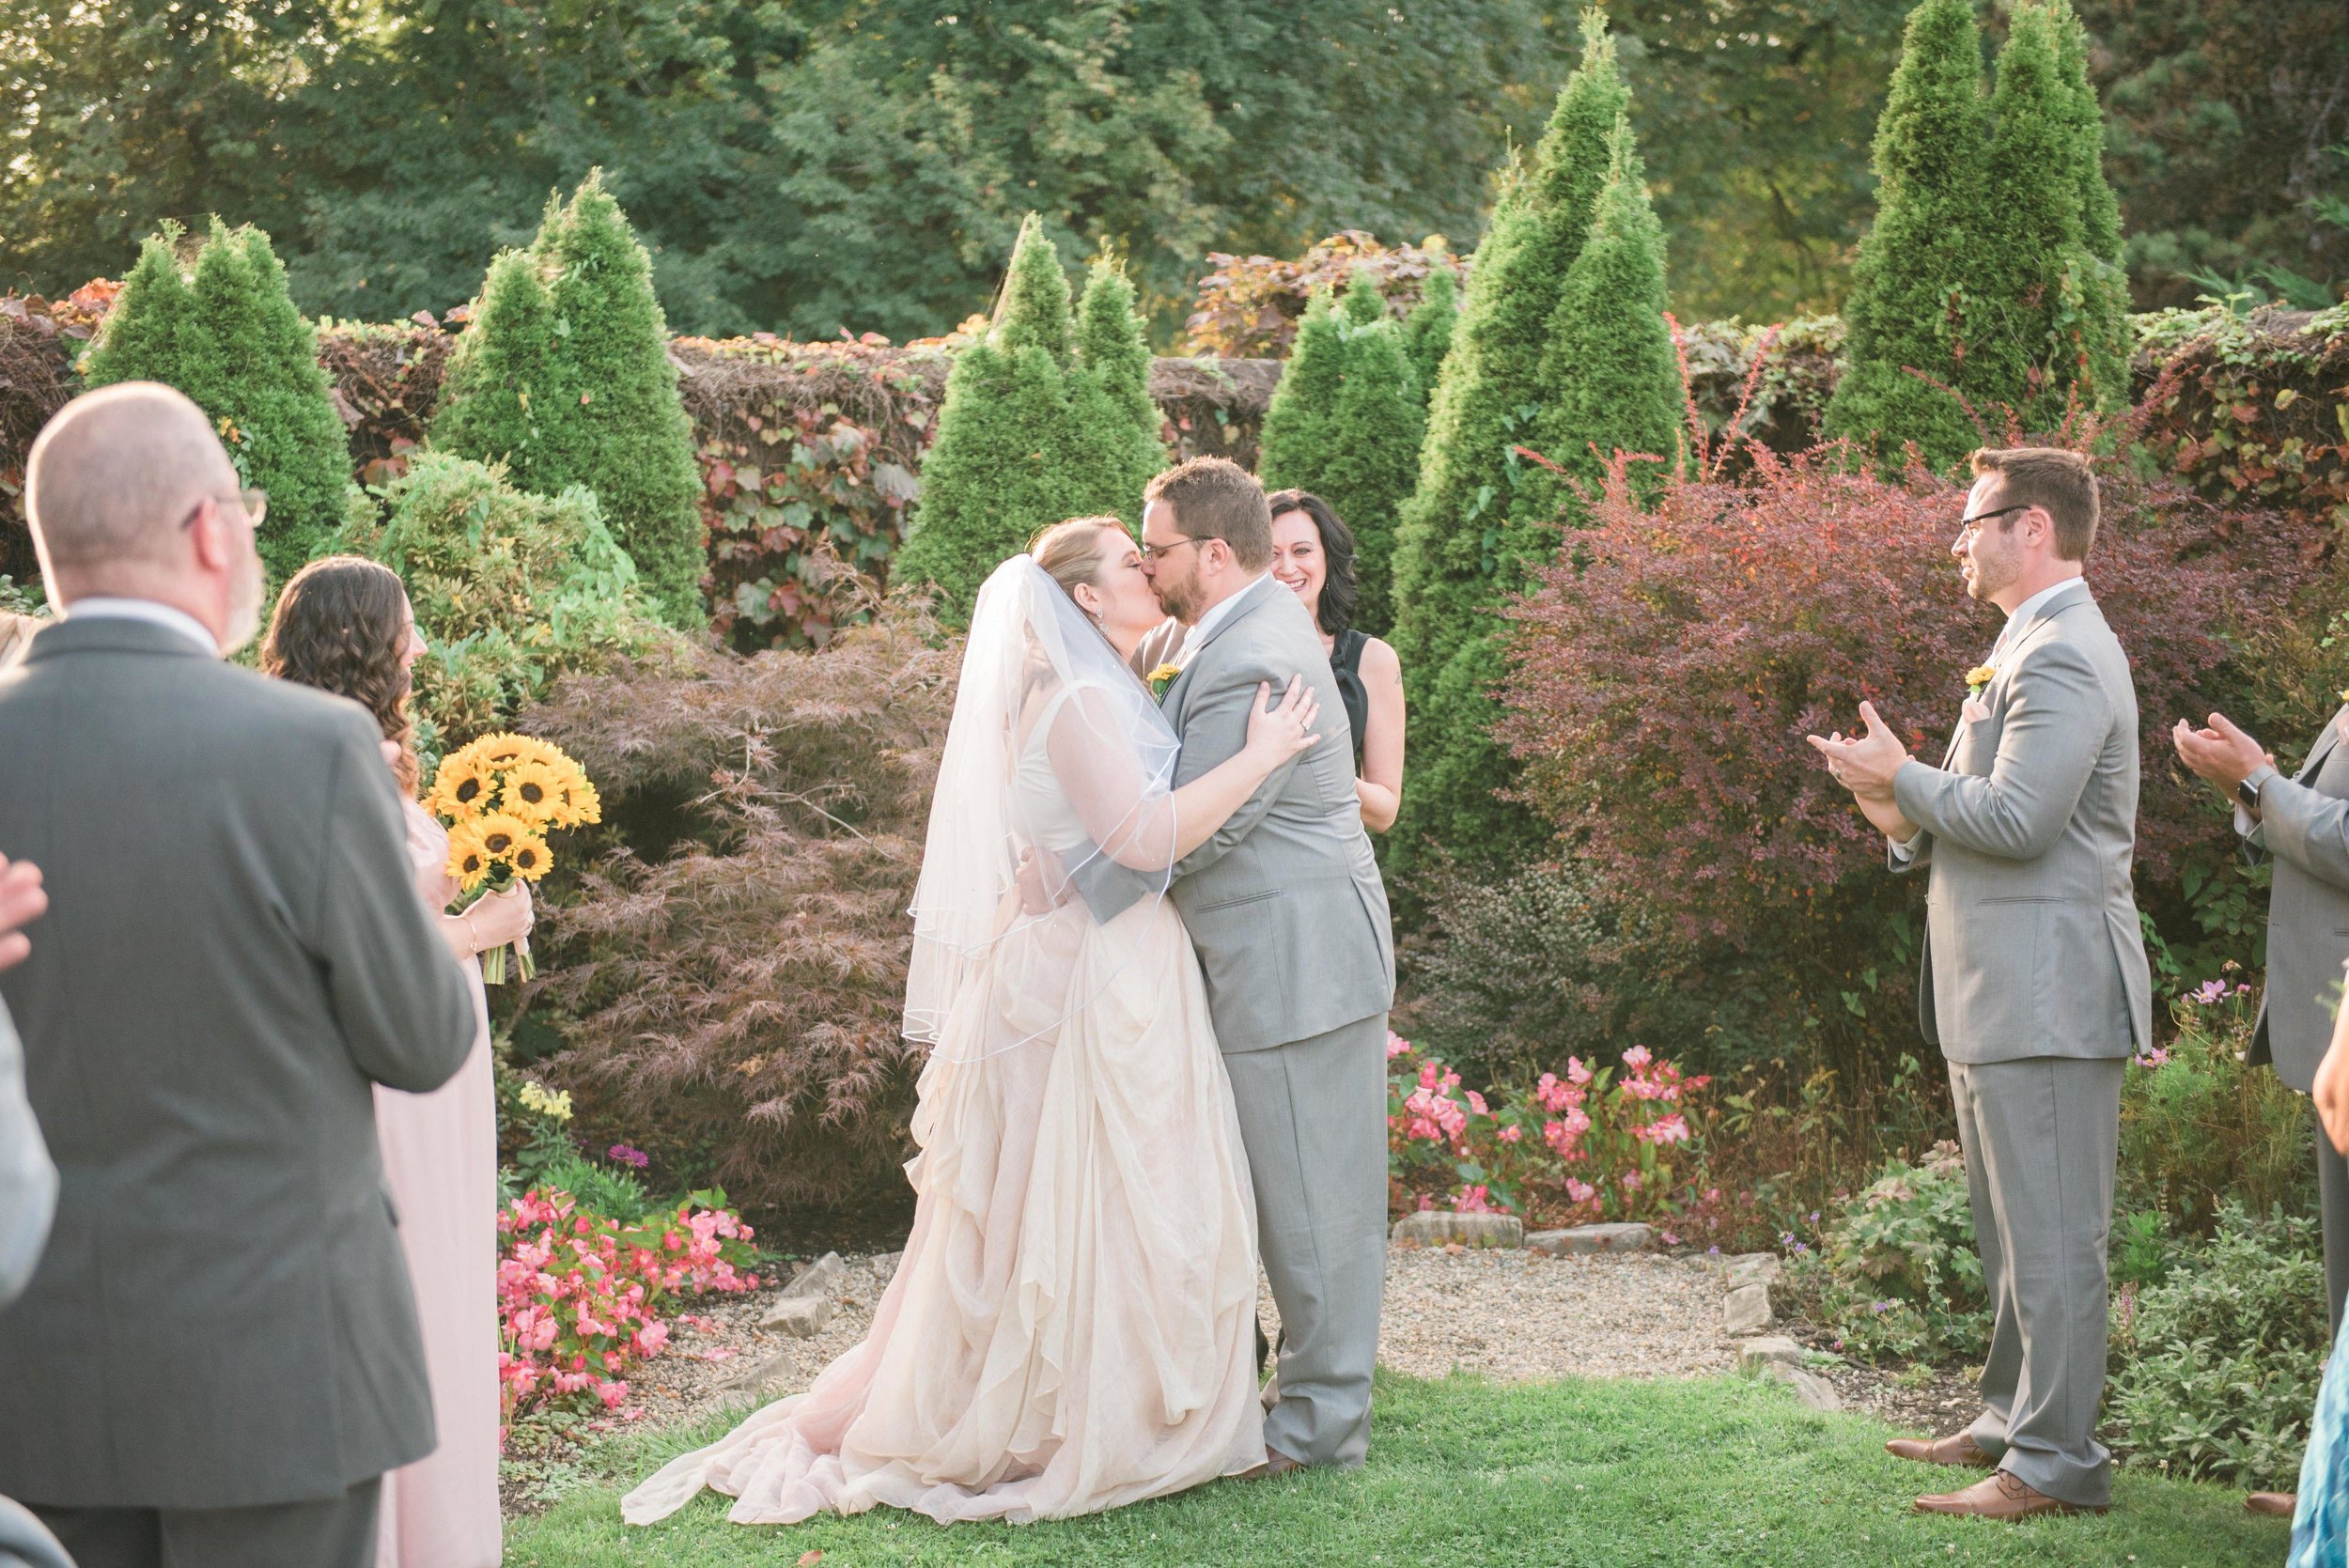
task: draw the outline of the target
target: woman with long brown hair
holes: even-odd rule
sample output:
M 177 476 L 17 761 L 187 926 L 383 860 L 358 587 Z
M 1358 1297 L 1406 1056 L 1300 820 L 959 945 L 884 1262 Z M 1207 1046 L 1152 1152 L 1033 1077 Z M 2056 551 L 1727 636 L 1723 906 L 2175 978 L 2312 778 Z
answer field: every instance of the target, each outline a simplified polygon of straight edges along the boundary
M 431 1455 L 384 1477 L 377 1568 L 495 1568 L 502 1552 L 498 1488 L 498 1324 L 495 1296 L 496 1141 L 493 1069 L 478 954 L 513 942 L 528 931 L 533 914 L 526 888 L 483 899 L 458 915 L 444 913 L 459 889 L 446 872 L 450 846 L 444 830 L 413 800 L 420 782 L 409 704 L 412 661 L 425 650 L 403 583 L 390 568 L 355 556 L 313 561 L 291 579 L 281 595 L 260 656 L 263 673 L 355 700 L 374 716 L 384 737 L 385 758 L 398 779 L 417 888 L 471 980 L 478 1025 L 475 1048 L 454 1080 L 428 1095 L 376 1089 L 376 1118 L 382 1160 L 416 1296 L 440 1446 Z

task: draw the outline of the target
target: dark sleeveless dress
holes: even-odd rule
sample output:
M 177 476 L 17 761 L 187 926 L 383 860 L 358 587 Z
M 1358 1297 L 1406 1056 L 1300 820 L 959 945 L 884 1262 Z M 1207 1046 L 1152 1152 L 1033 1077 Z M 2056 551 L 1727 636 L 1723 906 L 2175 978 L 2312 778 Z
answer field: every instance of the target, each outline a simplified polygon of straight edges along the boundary
M 1360 659 L 1370 637 L 1360 629 L 1351 628 L 1336 635 L 1330 654 L 1330 662 L 1340 696 L 1351 731 L 1356 770 L 1359 776 L 1362 766 L 1365 725 L 1367 719 L 1367 692 L 1360 673 Z

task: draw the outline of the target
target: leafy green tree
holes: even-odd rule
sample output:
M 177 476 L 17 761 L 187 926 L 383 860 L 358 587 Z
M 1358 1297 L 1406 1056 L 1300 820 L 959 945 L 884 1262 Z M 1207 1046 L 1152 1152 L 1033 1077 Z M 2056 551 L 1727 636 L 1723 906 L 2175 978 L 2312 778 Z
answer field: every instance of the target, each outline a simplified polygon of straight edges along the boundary
M 2099 180 L 2082 145 L 2083 119 L 2095 123 L 2092 93 L 2084 106 L 2064 70 L 2058 16 L 2043 4 L 2018 8 L 1998 59 L 1988 182 L 2000 217 L 1983 257 L 1999 268 L 1994 322 L 1965 368 L 1976 397 L 2018 411 L 2028 430 L 2056 428 L 2072 402 L 2114 409 L 2125 400 L 2126 303 L 2107 285 L 2108 264 L 2088 249 L 2087 208 Z
M 515 484 L 550 496 L 575 483 L 591 489 L 665 619 L 683 629 L 702 624 L 700 486 L 691 427 L 679 398 L 664 316 L 652 287 L 649 257 L 596 171 L 563 207 L 552 203 L 530 252 L 499 259 L 484 287 L 481 319 L 462 339 L 434 430 L 437 442 L 463 457 L 507 462 Z
M 1358 275 L 1341 310 L 1323 292 L 1311 302 L 1264 424 L 1259 469 L 1269 489 L 1305 489 L 1322 496 L 1348 526 L 1357 540 L 1358 624 L 1374 634 L 1385 633 L 1392 622 L 1392 560 L 1396 517 L 1416 484 L 1425 416 L 1403 324 L 1386 318 L 1377 293 Z M 1358 303 L 1367 293 L 1372 309 Z
M 1568 272 L 1552 322 L 1547 383 L 1556 389 L 1535 424 L 1536 448 L 1594 489 L 1618 451 L 1665 459 L 1632 465 L 1634 490 L 1652 496 L 1668 465 L 1679 458 L 1683 396 L 1677 360 L 1668 323 L 1663 231 L 1650 204 L 1627 117 L 1619 117 L 1610 139 L 1608 179 L 1596 200 L 1589 236 Z
M 1853 438 L 1884 460 L 1897 459 L 1902 441 L 1914 441 L 1929 464 L 1945 470 L 1981 442 L 1956 395 L 1971 385 L 1967 364 L 1997 319 L 1982 292 L 1995 273 L 1999 220 L 1989 193 L 1981 45 L 1970 0 L 1924 0 L 1913 12 L 1874 148 L 1880 199 L 1876 219 L 1860 248 L 1845 309 L 1848 365 L 1824 416 L 1827 434 Z
M 1432 395 L 1439 378 L 1443 361 L 1450 349 L 1458 318 L 1457 287 L 1451 271 L 1447 267 L 1430 272 L 1422 300 L 1405 320 L 1406 344 L 1423 405 Z
M 257 544 L 273 576 L 284 577 L 300 567 L 341 523 L 350 485 L 347 436 L 317 358 L 316 332 L 295 308 L 267 236 L 250 226 L 232 230 L 216 218 L 189 274 L 183 274 L 175 250 L 181 234 L 174 225 L 148 239 L 84 370 L 88 385 L 99 386 L 132 380 L 157 380 L 178 387 L 210 414 L 243 480 L 267 491 L 270 505 Z
M 1557 546 L 1557 489 L 1545 471 L 1519 458 L 1515 448 L 1532 441 L 1535 423 L 1564 391 L 1555 379 L 1569 367 L 1550 352 L 1554 318 L 1611 165 L 1610 141 L 1630 102 L 1602 13 L 1584 11 L 1582 59 L 1562 90 L 1530 167 L 1508 172 L 1486 238 L 1474 257 L 1466 301 L 1432 400 L 1419 483 L 1398 523 L 1393 567 L 1394 637 L 1413 715 L 1412 755 L 1400 818 L 1388 848 L 1390 866 L 1408 868 L 1421 837 L 1432 836 L 1467 852 L 1506 854 L 1536 834 L 1530 815 L 1495 796 L 1508 782 L 1508 767 L 1487 732 L 1497 711 L 1488 691 L 1502 672 L 1494 611 Z
M 894 582 L 936 585 L 942 619 L 962 619 L 986 577 L 1046 524 L 1096 511 L 1135 520 L 1146 477 L 1164 462 L 1157 412 L 1141 388 L 1147 362 L 1128 287 L 1107 266 L 1096 266 L 1073 333 L 1067 282 L 1040 219 L 1032 213 L 1020 229 L 991 327 L 984 338 L 962 350 L 949 374 L 937 436 L 924 465 L 923 490 L 910 537 L 892 568 Z
M 2059 110 L 2065 121 L 2080 216 L 2081 250 L 2071 284 L 2080 299 L 2077 307 L 2086 377 L 2096 403 L 2108 407 L 2127 400 L 2131 301 L 2127 284 L 2119 203 L 2104 173 L 2105 116 L 2088 70 L 2089 38 L 2070 0 L 2055 0 L 2049 10 L 2057 29 L 2058 71 L 2064 96 Z
M 1123 272 L 1104 258 L 1094 262 L 1078 306 L 1074 357 L 1067 373 L 1070 411 L 1071 471 L 1081 485 L 1072 514 L 1117 515 L 1138 529 L 1143 487 L 1168 462 L 1168 453 L 1160 433 L 1164 418 L 1148 394 L 1151 357 L 1137 311 L 1135 289 Z
M 1259 474 L 1268 488 L 1319 489 L 1305 476 L 1318 476 L 1318 457 L 1330 446 L 1330 419 L 1345 385 L 1347 355 L 1346 328 L 1327 289 L 1318 289 L 1310 297 L 1279 381 L 1268 404 L 1259 438 Z

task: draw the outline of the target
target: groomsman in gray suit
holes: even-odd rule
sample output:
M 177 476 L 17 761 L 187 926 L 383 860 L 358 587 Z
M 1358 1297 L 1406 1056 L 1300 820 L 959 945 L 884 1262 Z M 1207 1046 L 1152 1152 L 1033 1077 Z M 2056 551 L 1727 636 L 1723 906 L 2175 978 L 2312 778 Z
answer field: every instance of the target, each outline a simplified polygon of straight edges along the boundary
M 1952 547 L 1970 596 L 2006 611 L 2007 624 L 1989 658 L 1971 675 L 1956 734 L 1939 768 L 1914 759 L 1866 703 L 1862 737 L 1811 738 L 1888 841 L 1894 872 L 1930 867 L 1919 1007 L 1921 1032 L 1945 1054 L 1968 1177 L 1970 1202 L 1995 1325 L 1981 1385 L 1985 1409 L 1968 1430 L 1936 1440 L 1890 1443 L 1895 1455 L 1932 1464 L 1996 1468 L 1994 1476 L 1957 1492 L 1919 1498 L 1920 1511 L 2005 1518 L 2108 1507 L 2111 1460 L 2093 1435 L 2105 1382 L 2108 1304 L 2107 1252 L 2123 1077 L 2132 1047 L 2151 1047 L 2151 984 L 2130 877 L 2139 779 L 2138 712 L 2126 658 L 2081 576 L 2099 516 L 2095 480 L 2084 458 L 2069 451 L 2030 448 L 1978 451 L 1962 530 Z
M 0 1491 L 23 1499 L 86 1568 L 370 1568 L 381 1474 L 428 1453 L 435 1439 L 414 1305 L 375 1141 L 371 1084 L 425 1092 L 453 1077 L 474 1044 L 472 1009 L 460 973 L 415 894 L 396 796 L 374 721 L 354 704 L 224 663 L 257 629 L 264 583 L 254 537 L 266 498 L 246 489 L 197 406 L 164 386 L 127 382 L 76 398 L 45 427 L 28 458 L 27 505 L 48 591 L 65 612 L 0 678 L 0 853 L 41 865 L 50 905 L 32 955 L 0 979 L 23 1043 L 29 1099 L 62 1176 L 54 1230 L 25 1294 L 0 1316 Z
M 2342 706 L 2320 731 L 2296 774 L 2284 778 L 2257 741 L 2222 714 L 2213 713 L 2200 729 L 2179 720 L 2171 737 L 2181 759 L 2232 805 L 2235 827 L 2254 858 L 2265 857 L 2273 866 L 2264 989 L 2248 1061 L 2269 1063 L 2287 1087 L 2310 1094 L 2316 1072 L 2331 1040 L 2344 962 L 2349 962 L 2349 706 Z M 2314 1140 L 2330 1324 L 2337 1336 L 2349 1289 L 2349 1165 L 2320 1124 Z M 2253 1493 L 2249 1504 L 2255 1511 L 2290 1516 L 2296 1500 L 2289 1494 Z
M 1308 1466 L 1357 1467 L 1366 1455 L 1387 1243 L 1385 1042 L 1394 973 L 1388 900 L 1360 815 L 1351 742 L 1328 657 L 1303 604 L 1271 579 L 1271 516 L 1259 481 L 1228 460 L 1205 457 L 1159 474 L 1145 490 L 1143 555 L 1162 607 L 1186 627 L 1161 706 L 1182 740 L 1174 784 L 1179 787 L 1239 752 L 1260 685 L 1278 691 L 1301 675 L 1322 706 L 1320 741 L 1275 772 L 1208 842 L 1174 866 L 1172 893 L 1198 953 L 1254 1183 L 1262 1259 L 1283 1321 L 1275 1401 L 1265 1422 L 1268 1474 Z M 1097 856 L 1074 877 L 1097 917 L 1110 919 L 1147 885 Z

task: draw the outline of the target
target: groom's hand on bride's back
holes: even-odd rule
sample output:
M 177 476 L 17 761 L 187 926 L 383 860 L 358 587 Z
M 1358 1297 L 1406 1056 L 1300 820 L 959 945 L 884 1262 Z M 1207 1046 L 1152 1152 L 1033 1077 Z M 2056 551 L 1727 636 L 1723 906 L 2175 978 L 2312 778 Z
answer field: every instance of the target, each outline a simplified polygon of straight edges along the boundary
M 1029 846 L 1020 850 L 1016 877 L 1022 912 L 1030 916 L 1046 916 L 1068 901 L 1070 894 L 1069 879 L 1056 853 Z
M 30 942 L 19 928 L 38 919 L 46 909 L 48 903 L 39 868 L 25 861 L 11 862 L 0 855 L 0 970 L 8 969 L 29 955 Z

